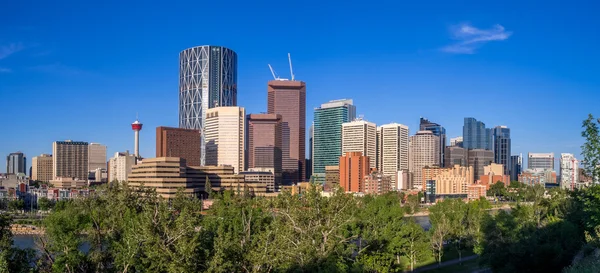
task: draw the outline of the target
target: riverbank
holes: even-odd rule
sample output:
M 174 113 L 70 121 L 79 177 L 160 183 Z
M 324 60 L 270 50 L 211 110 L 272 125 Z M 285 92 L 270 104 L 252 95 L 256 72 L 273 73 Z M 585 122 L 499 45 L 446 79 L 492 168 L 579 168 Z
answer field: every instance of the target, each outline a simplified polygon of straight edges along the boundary
M 13 235 L 39 235 L 44 234 L 45 230 L 42 228 L 33 225 L 15 224 L 11 224 L 10 229 Z

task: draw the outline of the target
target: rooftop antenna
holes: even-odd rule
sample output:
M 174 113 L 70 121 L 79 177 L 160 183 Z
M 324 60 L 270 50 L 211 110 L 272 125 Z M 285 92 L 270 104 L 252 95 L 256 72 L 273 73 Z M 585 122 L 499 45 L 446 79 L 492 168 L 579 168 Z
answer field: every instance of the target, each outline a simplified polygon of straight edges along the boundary
M 288 58 L 290 69 L 291 76 L 291 80 L 294 81 L 295 77 L 293 73 L 292 65 L 291 56 L 289 52 L 288 54 Z

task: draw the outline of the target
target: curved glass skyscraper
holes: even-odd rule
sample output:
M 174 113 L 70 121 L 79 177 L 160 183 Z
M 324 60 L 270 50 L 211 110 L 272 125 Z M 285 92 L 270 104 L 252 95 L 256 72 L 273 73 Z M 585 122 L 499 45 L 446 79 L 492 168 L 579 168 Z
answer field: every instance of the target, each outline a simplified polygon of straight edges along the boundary
M 206 110 L 214 107 L 223 106 L 237 106 L 237 55 L 233 50 L 223 47 L 206 45 L 191 48 L 181 51 L 179 58 L 180 62 L 179 79 L 179 127 L 187 129 L 198 129 L 203 132 L 205 121 Z M 202 133 L 201 148 L 201 164 L 204 165 L 205 161 L 205 148 L 204 133 Z

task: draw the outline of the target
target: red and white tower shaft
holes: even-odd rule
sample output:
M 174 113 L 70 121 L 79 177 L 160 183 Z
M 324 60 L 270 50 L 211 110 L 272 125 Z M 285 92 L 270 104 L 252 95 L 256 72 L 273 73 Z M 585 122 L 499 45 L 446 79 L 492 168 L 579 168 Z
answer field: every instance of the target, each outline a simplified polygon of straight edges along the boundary
M 133 129 L 135 133 L 134 146 L 135 144 L 134 151 L 136 158 L 139 158 L 139 133 L 142 129 L 143 124 L 139 122 L 140 121 L 136 119 L 136 121 L 130 125 L 132 125 L 132 131 Z

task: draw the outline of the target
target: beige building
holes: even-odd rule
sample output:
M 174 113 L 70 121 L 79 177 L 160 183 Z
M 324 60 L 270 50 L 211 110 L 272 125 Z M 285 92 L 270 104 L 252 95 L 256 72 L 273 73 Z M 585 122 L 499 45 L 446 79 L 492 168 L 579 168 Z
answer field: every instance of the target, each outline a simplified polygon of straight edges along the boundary
M 82 180 L 77 178 L 67 177 L 55 177 L 54 179 L 50 181 L 50 183 L 53 187 L 61 189 L 73 189 L 82 188 L 87 186 L 87 180 Z
M 245 166 L 245 110 L 241 107 L 232 106 L 230 107 L 216 107 L 207 110 L 204 130 L 205 136 L 205 145 L 206 149 L 205 158 L 205 165 L 210 166 L 233 166 L 235 174 L 243 171 Z
M 241 175 L 244 175 L 244 179 L 246 183 L 255 183 L 262 184 L 266 185 L 267 192 L 274 192 L 279 191 L 277 187 L 281 186 L 277 184 L 276 181 L 273 168 L 251 168 L 244 172 L 240 172 Z
M 88 170 L 90 171 L 95 170 L 99 168 L 106 170 L 107 166 L 107 146 L 97 143 L 89 143 L 88 148 Z
M 52 155 L 46 154 L 42 154 L 32 158 L 32 180 L 37 181 L 48 182 L 53 179 L 53 160 Z
M 364 194 L 373 194 L 377 195 L 386 193 L 393 190 L 393 183 L 391 177 L 383 174 L 379 172 L 373 172 L 366 176 L 364 182 Z
M 125 152 L 119 152 L 115 153 L 114 157 L 109 159 L 108 168 L 108 176 L 109 182 L 116 181 L 122 182 L 127 180 L 128 174 L 131 173 L 132 168 L 136 163 L 136 158 L 134 154 L 129 154 L 129 150 Z
M 370 166 L 376 167 L 376 160 L 377 158 L 376 147 L 377 129 L 375 124 L 370 122 L 359 119 L 354 121 L 348 122 L 342 124 L 342 155 L 351 152 L 361 152 L 365 156 L 369 157 Z
M 469 186 L 474 184 L 474 175 L 472 167 L 466 167 L 455 165 L 454 167 L 449 169 L 445 169 L 433 178 L 435 181 L 435 186 L 436 188 L 435 193 L 439 195 L 456 194 L 468 194 L 469 190 Z
M 377 128 L 378 141 L 377 170 L 384 175 L 391 177 L 393 183 L 395 184 L 396 180 L 397 172 L 401 170 L 405 170 L 409 168 L 409 129 L 406 125 L 395 123 L 383 125 Z
M 325 166 L 325 183 L 324 190 L 326 191 L 330 191 L 332 190 L 336 187 L 340 186 L 340 178 L 339 165 L 335 166 Z
M 410 137 L 409 144 L 409 170 L 413 175 L 412 179 L 413 179 L 412 187 L 418 189 L 424 189 L 424 186 L 422 178 L 422 171 L 424 167 L 430 167 L 439 166 L 439 154 L 440 144 L 439 137 L 435 136 L 431 131 L 420 131 L 415 135 Z
M 427 181 L 431 180 L 435 180 L 435 176 L 436 177 L 443 172 L 448 170 L 452 168 L 427 167 L 422 168 L 422 176 L 421 181 L 422 185 L 426 185 Z
M 57 141 L 53 143 L 53 152 L 52 156 L 53 160 L 53 179 L 57 177 L 64 177 L 77 178 L 80 180 L 87 180 L 89 167 L 88 160 L 88 143 L 86 142 L 66 140 L 67 141 Z

